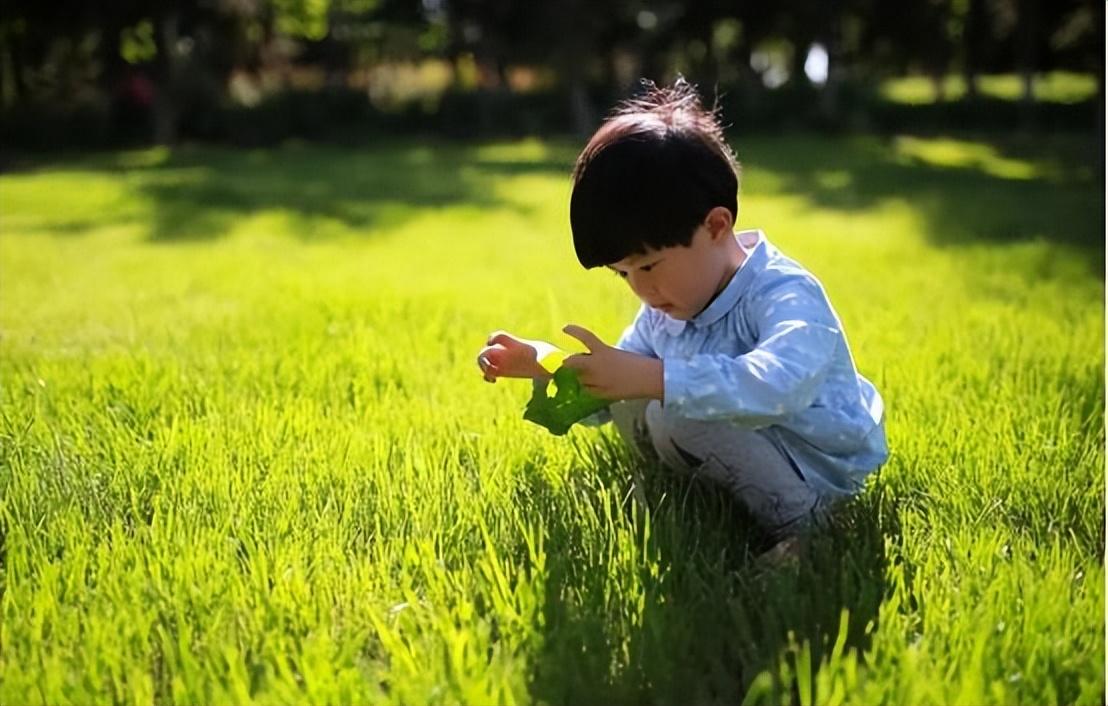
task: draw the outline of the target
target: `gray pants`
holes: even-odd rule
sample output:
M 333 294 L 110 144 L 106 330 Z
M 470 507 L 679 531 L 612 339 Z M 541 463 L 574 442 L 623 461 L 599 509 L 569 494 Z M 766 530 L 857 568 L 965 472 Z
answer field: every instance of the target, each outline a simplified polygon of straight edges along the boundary
M 760 432 L 720 421 L 708 422 L 683 418 L 668 412 L 657 400 L 628 400 L 610 405 L 612 418 L 621 436 L 634 452 L 659 459 L 671 469 L 705 479 L 724 487 L 748 509 L 774 541 L 802 532 L 825 517 L 833 499 L 822 496 L 808 484 L 789 460 Z

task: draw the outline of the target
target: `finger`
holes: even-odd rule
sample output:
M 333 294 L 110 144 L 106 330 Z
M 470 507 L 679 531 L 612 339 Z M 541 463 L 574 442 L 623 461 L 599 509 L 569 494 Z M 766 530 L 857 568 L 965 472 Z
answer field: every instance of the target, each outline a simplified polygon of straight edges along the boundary
M 612 395 L 609 387 L 602 381 L 587 381 L 581 380 L 582 388 L 588 393 L 597 398 L 608 400 L 617 398 Z
M 490 346 L 497 344 L 507 345 L 514 341 L 514 338 L 506 332 L 502 330 L 499 330 L 492 333 L 487 340 L 487 345 Z
M 601 386 L 597 384 L 593 384 L 582 380 L 581 383 L 582 388 L 588 393 L 596 397 L 602 397 L 601 390 Z
M 590 352 L 594 352 L 608 346 L 590 331 L 580 326 L 571 324 L 563 327 L 563 332 L 575 338 L 584 344 Z
M 585 389 L 592 387 L 596 381 L 594 380 L 595 374 L 589 354 L 579 354 L 576 365 L 571 368 L 575 371 L 578 383 Z
M 575 354 L 565 358 L 562 362 L 563 366 L 573 369 L 579 372 L 579 373 L 588 369 L 590 363 L 589 354 Z
M 500 373 L 500 369 L 497 365 L 493 363 L 486 356 L 481 356 L 479 359 L 479 366 L 481 369 L 485 380 L 489 382 L 494 382 Z

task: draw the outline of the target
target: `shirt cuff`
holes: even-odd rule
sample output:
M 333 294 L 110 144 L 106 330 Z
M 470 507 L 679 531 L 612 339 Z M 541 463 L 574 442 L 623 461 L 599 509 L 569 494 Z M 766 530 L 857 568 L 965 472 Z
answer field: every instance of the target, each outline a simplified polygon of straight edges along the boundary
M 723 383 L 718 365 L 710 356 L 694 356 L 688 359 L 667 359 L 663 361 L 664 407 L 681 417 L 704 421 L 733 420 L 743 414 L 737 400 L 737 392 Z
M 690 376 L 689 361 L 670 358 L 663 359 L 663 406 L 679 416 L 687 416 L 683 414 L 689 405 Z

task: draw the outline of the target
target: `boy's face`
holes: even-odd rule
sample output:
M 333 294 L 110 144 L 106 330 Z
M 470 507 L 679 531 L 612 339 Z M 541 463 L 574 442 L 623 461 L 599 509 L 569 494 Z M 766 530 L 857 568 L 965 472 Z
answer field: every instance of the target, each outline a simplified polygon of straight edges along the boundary
M 728 223 L 728 228 L 711 230 L 705 224 L 698 227 L 689 246 L 673 246 L 632 255 L 608 266 L 627 281 L 632 290 L 641 301 L 675 319 L 688 320 L 699 314 L 726 285 L 745 256 L 735 242 Z

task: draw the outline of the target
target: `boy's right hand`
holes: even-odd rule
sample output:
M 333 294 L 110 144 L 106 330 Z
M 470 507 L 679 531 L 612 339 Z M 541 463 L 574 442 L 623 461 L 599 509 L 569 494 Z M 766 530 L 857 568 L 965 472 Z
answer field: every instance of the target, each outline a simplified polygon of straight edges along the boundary
M 540 341 L 532 341 L 516 337 L 503 331 L 497 331 L 490 335 L 485 346 L 478 355 L 477 362 L 487 382 L 494 383 L 498 377 L 544 379 L 552 377 L 538 362 L 538 349 L 551 345 Z

